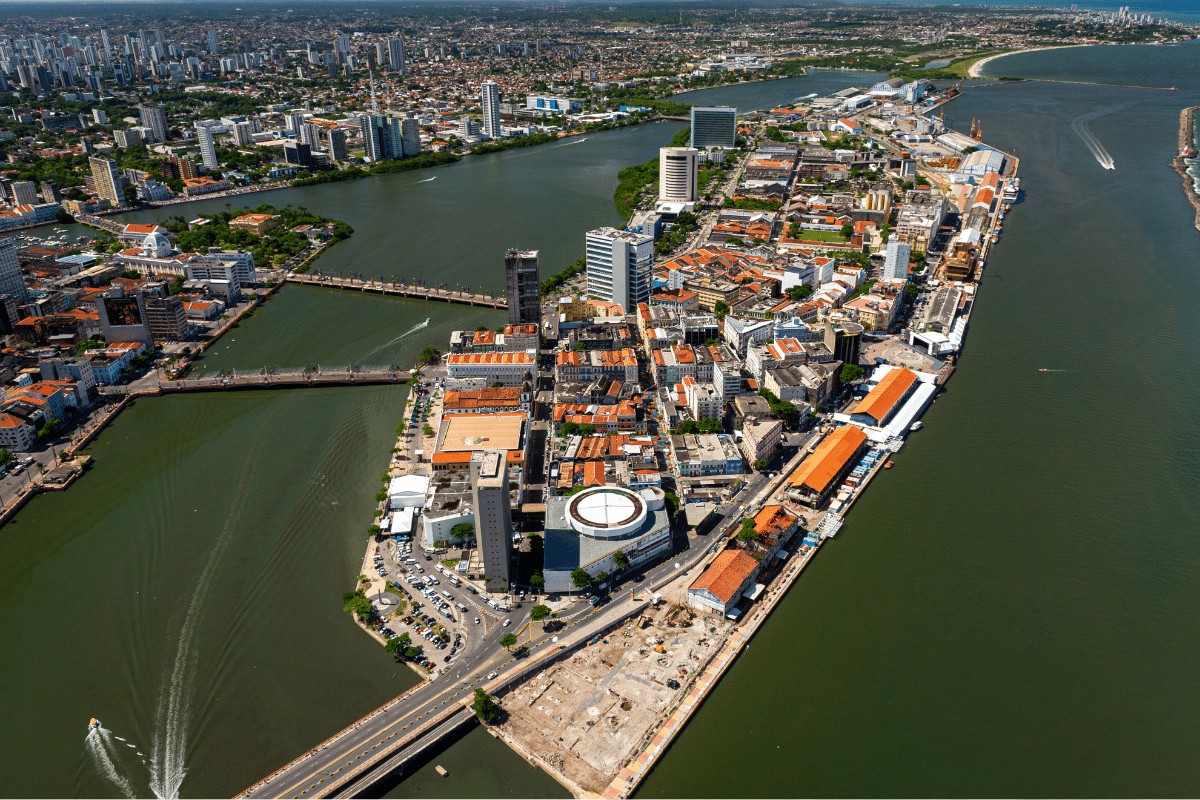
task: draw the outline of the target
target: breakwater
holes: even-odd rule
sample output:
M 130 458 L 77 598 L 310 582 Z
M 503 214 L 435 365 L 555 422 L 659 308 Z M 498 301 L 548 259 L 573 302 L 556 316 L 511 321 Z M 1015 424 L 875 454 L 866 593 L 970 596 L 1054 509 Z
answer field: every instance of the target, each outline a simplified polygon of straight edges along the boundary
M 1182 176 L 1184 193 L 1195 214 L 1194 226 L 1200 231 L 1200 196 L 1196 189 L 1196 182 L 1188 172 L 1187 158 L 1196 158 L 1198 154 L 1194 143 L 1195 123 L 1196 114 L 1200 110 L 1200 106 L 1191 106 L 1181 110 L 1179 120 L 1177 156 L 1171 162 L 1172 168 Z

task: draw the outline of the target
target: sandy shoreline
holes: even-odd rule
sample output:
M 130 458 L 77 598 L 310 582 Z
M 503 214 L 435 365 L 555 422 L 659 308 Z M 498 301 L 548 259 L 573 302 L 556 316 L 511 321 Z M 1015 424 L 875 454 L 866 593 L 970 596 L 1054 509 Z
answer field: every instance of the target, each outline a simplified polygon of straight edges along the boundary
M 1027 53 L 1048 50 L 1052 50 L 1065 49 L 1069 47 L 1083 47 L 1092 45 L 1079 44 L 1072 45 L 1044 46 L 1011 51 L 1000 53 L 986 57 L 975 62 L 968 68 L 968 77 L 975 78 L 990 77 L 980 74 L 980 69 L 985 65 L 994 60 L 1019 53 Z

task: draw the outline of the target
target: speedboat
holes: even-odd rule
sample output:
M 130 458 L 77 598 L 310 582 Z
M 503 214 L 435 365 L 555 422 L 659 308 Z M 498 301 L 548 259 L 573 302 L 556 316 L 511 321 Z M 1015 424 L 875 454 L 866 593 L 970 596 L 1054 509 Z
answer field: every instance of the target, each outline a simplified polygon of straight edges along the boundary
M 89 731 L 99 730 L 101 727 L 101 723 L 95 718 L 91 718 L 88 727 Z
M 921 429 L 923 426 L 922 422 L 918 420 L 918 421 L 914 422 L 910 427 L 910 431 L 914 432 Z

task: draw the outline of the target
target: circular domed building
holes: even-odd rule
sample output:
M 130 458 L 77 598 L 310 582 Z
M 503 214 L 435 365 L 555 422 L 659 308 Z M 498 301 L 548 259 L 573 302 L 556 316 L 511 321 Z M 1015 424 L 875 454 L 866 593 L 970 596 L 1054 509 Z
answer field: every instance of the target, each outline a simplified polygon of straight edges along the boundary
M 656 556 L 669 551 L 671 541 L 670 526 L 663 491 L 653 488 L 636 491 L 616 486 L 593 486 L 572 496 L 549 498 L 546 503 L 545 555 L 543 574 L 548 592 L 567 592 L 576 590 L 570 574 L 580 567 L 594 577 L 604 573 L 614 573 L 621 569 L 616 563 L 615 554 L 620 551 L 629 559 L 629 568 L 635 568 Z

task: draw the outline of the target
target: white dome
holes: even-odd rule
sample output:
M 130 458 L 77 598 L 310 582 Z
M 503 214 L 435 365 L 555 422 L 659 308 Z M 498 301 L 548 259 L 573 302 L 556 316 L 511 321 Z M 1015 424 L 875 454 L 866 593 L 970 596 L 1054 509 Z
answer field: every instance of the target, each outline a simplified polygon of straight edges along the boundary
M 144 255 L 148 257 L 163 258 L 168 257 L 172 250 L 171 244 L 167 237 L 160 233 L 152 233 L 145 238 L 142 247 Z
M 617 539 L 628 537 L 642 527 L 648 515 L 647 503 L 637 493 L 619 487 L 592 487 L 572 497 L 568 503 L 567 512 L 569 523 L 575 531 L 590 538 Z

